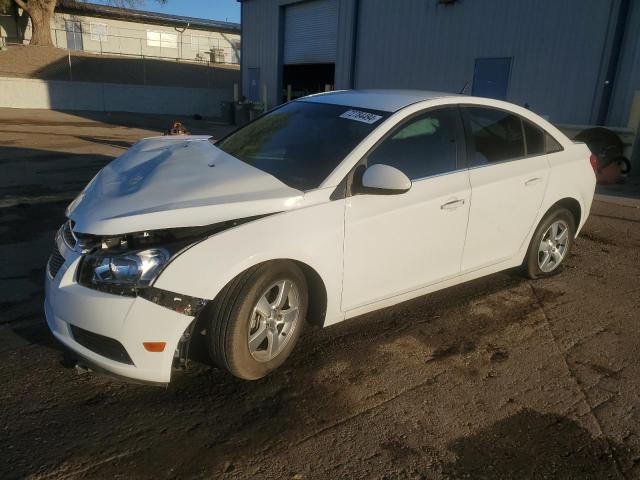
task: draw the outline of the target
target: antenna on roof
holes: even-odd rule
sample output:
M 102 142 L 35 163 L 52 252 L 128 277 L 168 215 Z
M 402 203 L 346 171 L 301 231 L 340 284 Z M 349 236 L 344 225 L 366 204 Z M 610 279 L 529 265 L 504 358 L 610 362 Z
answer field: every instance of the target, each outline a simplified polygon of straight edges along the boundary
M 469 81 L 467 80 L 463 87 L 459 92 L 459 94 L 466 94 L 466 91 L 469 85 Z

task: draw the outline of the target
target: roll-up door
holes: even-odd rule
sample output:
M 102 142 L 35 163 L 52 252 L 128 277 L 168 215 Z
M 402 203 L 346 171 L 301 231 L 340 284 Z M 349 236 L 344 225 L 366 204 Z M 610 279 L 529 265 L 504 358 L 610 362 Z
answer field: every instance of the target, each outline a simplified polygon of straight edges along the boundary
M 295 4 L 285 7 L 284 38 L 284 64 L 308 64 L 335 63 L 337 42 L 337 30 L 338 0 L 313 0 Z

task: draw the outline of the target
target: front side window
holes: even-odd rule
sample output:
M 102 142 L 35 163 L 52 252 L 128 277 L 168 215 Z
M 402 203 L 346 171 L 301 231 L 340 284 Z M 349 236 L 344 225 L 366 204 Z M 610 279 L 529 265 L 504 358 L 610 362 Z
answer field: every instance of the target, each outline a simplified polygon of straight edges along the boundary
M 238 159 L 270 174 L 289 186 L 301 190 L 310 190 L 318 187 L 354 148 L 390 115 L 386 112 L 382 112 L 345 106 L 299 101 L 294 101 L 263 116 L 219 141 L 216 145 L 222 150 Z
M 466 107 L 467 116 L 472 140 L 475 147 L 475 154 L 471 160 L 472 166 L 477 166 L 524 157 L 525 153 L 525 145 L 521 120 L 519 116 L 505 111 L 495 109 L 478 107 Z
M 456 141 L 459 121 L 457 110 L 446 108 L 427 112 L 406 122 L 398 128 L 377 147 L 368 157 L 368 165 L 379 164 L 384 164 L 392 166 L 400 170 L 413 180 L 454 171 L 457 167 L 458 145 Z

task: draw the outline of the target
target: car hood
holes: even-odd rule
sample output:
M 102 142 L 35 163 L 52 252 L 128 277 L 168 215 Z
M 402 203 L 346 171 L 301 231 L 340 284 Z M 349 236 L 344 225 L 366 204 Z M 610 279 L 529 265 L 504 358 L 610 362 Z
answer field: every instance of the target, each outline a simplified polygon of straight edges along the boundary
M 296 208 L 303 200 L 303 192 L 287 186 L 276 178 L 229 155 L 216 147 L 204 136 L 166 136 L 141 140 L 126 152 L 102 169 L 68 207 L 66 215 L 76 223 L 74 229 L 78 232 L 100 235 L 107 235 L 168 228 L 208 225 L 223 221 L 243 218 Z

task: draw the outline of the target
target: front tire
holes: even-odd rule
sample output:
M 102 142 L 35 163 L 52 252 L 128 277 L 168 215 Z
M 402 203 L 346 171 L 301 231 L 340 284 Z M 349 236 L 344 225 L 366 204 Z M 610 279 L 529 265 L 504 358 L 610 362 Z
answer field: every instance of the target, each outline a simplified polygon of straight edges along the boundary
M 308 291 L 306 279 L 299 267 L 293 262 L 284 260 L 268 262 L 253 267 L 234 278 L 220 293 L 209 308 L 203 313 L 208 316 L 207 344 L 210 355 L 215 364 L 241 379 L 252 380 L 262 378 L 283 364 L 293 349 L 301 333 L 306 316 L 308 303 Z
M 547 213 L 538 226 L 532 238 L 523 266 L 525 274 L 532 279 L 550 276 L 560 273 L 564 267 L 564 263 L 569 254 L 575 237 L 576 227 L 575 219 L 569 210 L 560 207 L 554 209 Z

